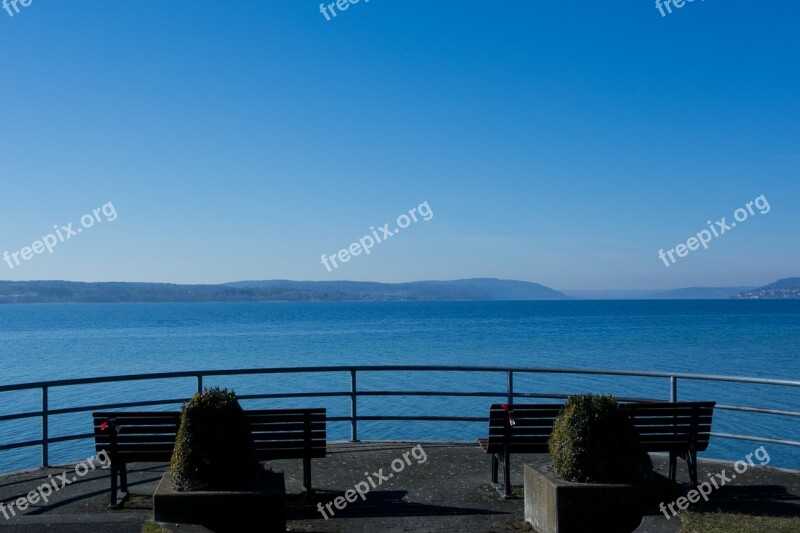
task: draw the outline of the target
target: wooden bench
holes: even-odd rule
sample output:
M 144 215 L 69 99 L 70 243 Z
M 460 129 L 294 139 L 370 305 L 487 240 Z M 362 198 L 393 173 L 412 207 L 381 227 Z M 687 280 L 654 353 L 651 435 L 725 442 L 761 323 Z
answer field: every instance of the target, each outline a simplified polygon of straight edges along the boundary
M 621 407 L 628 413 L 639 435 L 640 441 L 647 452 L 668 452 L 670 461 L 669 478 L 675 481 L 677 456 L 686 460 L 692 485 L 697 485 L 697 452 L 706 450 L 709 442 L 714 402 L 644 402 L 640 403 L 622 403 Z M 517 404 L 511 405 L 493 404 L 490 409 L 489 439 L 477 439 L 480 445 L 486 453 L 492 454 L 492 485 L 506 497 L 511 497 L 510 468 L 510 455 L 516 453 L 548 453 L 548 442 L 555 419 L 563 408 L 563 404 Z M 504 483 L 498 483 L 498 466 L 502 461 L 504 469 Z M 514 426 L 510 423 L 509 414 L 514 421 Z
M 105 450 L 111 460 L 111 493 L 110 502 L 113 507 L 127 495 L 127 464 L 138 462 L 159 462 L 170 461 L 180 423 L 180 412 L 93 412 L 96 452 Z M 311 471 L 311 459 L 326 457 L 326 408 L 308 409 L 256 410 L 245 411 L 252 433 L 259 461 L 282 459 L 303 459 L 304 473 L 303 479 L 307 498 L 312 494 Z M 117 489 L 118 476 L 120 495 Z

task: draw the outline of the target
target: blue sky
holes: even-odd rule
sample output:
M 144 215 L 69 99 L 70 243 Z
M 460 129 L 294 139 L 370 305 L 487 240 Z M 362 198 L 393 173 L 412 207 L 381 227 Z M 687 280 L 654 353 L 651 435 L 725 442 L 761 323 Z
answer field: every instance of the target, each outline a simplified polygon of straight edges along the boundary
M 509 2 L 364 0 L 327 22 L 316 2 L 58 2 L 35 0 L 12 17 L 0 9 L 0 252 L 15 252 L 110 201 L 119 215 L 13 268 L 0 262 L 0 279 L 124 280 L 208 283 L 247 279 L 342 279 L 392 281 L 494 277 L 536 281 L 558 289 L 663 288 L 703 285 L 756 285 L 800 274 L 800 100 L 797 27 L 800 8 L 795 2 L 695 1 L 662 18 L 652 2 Z M 319 261 L 425 201 L 435 217 L 411 225 L 392 238 L 329 273 Z M 657 256 L 707 227 L 763 193 L 771 207 L 668 267 Z

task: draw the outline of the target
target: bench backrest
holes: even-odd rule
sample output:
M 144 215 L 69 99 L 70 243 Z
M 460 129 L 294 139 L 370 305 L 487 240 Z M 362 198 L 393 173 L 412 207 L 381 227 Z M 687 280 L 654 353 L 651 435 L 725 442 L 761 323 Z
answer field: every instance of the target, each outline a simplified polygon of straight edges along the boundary
M 714 402 L 645 402 L 641 403 L 620 403 L 621 407 L 628 413 L 646 451 L 651 452 L 684 451 L 691 445 L 696 452 L 706 450 L 709 441 Z M 499 404 L 493 404 L 490 409 L 488 452 L 501 452 L 507 442 L 512 453 L 548 453 L 547 443 L 556 418 L 563 408 L 563 404 L 515 404 L 507 406 L 515 423 L 512 428 L 509 423 L 508 412 Z
M 653 403 L 631 403 L 623 405 L 639 435 L 639 439 L 646 451 L 677 451 L 686 450 L 688 444 L 695 451 L 703 451 L 707 449 L 710 438 L 713 410 L 716 402 L 655 402 Z
M 113 439 L 117 457 L 124 462 L 156 462 L 167 461 L 171 458 L 180 422 L 180 412 L 93 412 L 96 451 L 110 450 Z M 326 408 L 310 409 L 250 410 L 245 412 L 251 431 L 259 460 L 311 457 L 326 457 Z M 113 434 L 110 428 L 102 429 L 103 424 L 112 420 L 117 434 Z

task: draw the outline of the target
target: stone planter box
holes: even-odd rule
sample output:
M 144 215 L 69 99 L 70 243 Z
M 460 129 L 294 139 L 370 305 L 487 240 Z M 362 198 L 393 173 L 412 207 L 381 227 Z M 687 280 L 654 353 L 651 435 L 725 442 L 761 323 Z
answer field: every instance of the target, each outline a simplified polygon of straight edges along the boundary
M 260 488 L 249 491 L 202 491 L 182 492 L 174 489 L 170 474 L 166 471 L 159 484 L 153 498 L 154 518 L 155 522 L 180 523 L 202 525 L 214 531 L 244 531 L 241 526 L 257 524 L 262 531 L 286 531 L 286 497 L 283 473 L 267 473 Z
M 674 494 L 675 487 L 657 483 L 650 485 L 598 484 L 568 482 L 557 477 L 548 466 L 539 466 L 524 464 L 524 498 L 525 520 L 529 523 L 540 533 L 564 533 L 593 531 L 616 532 L 632 532 L 640 525 L 646 509 L 665 494 Z

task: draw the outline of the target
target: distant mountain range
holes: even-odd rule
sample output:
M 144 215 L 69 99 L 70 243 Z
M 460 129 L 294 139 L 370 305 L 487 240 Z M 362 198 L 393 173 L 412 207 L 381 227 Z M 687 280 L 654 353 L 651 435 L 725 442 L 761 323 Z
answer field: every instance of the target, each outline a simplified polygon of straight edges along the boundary
M 693 287 L 670 290 L 629 290 L 625 289 L 615 290 L 580 290 L 564 291 L 567 295 L 577 299 L 598 300 L 654 300 L 677 299 L 727 299 L 732 298 L 745 291 L 753 289 L 755 287 Z
M 563 291 L 567 295 L 577 299 L 628 299 L 651 300 L 678 299 L 684 300 L 695 299 L 800 299 L 800 278 L 786 278 L 762 287 L 743 286 L 737 287 L 692 287 L 663 291 L 633 290 L 583 290 Z
M 349 281 L 297 281 L 281 280 L 259 281 L 245 281 L 229 283 L 224 286 L 239 288 L 300 291 L 325 295 L 335 295 L 337 299 L 364 300 L 544 300 L 557 300 L 570 299 L 567 295 L 537 283 L 489 278 L 476 278 L 450 281 L 423 281 L 400 283 L 361 282 Z
M 754 289 L 754 287 L 696 287 L 684 288 L 658 292 L 652 295 L 652 299 L 726 299 L 733 298 L 745 291 Z
M 61 281 L 0 281 L 0 303 L 113 303 L 136 302 L 196 302 L 321 301 L 412 301 L 435 300 L 445 301 L 484 300 L 552 300 L 569 299 L 567 295 L 539 284 L 521 281 L 490 279 L 468 279 L 451 281 L 424 281 L 405 283 L 354 282 L 350 281 L 314 282 L 280 280 L 264 281 L 246 281 L 217 285 L 183 285 L 155 283 L 106 282 L 88 283 Z
M 760 288 L 746 287 L 700 287 L 661 291 L 571 291 L 561 292 L 536 283 L 488 278 L 478 278 L 450 281 L 424 281 L 401 283 L 360 282 L 350 281 L 294 281 L 286 280 L 242 281 L 216 285 L 185 285 L 158 283 L 107 282 L 89 283 L 62 281 L 0 281 L 0 303 L 97 303 L 170 302 L 252 302 L 275 301 L 485 301 L 520 300 L 618 299 L 800 299 L 800 278 L 786 278 Z

